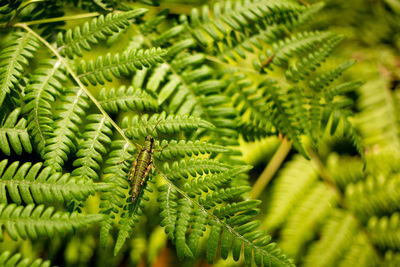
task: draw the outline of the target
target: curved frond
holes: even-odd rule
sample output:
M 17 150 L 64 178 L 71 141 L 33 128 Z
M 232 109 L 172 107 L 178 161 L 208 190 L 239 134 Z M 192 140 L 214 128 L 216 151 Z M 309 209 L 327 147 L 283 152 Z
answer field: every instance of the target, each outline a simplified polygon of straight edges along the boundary
M 9 251 L 5 251 L 0 254 L 0 266 L 15 267 L 51 267 L 50 262 L 49 260 L 45 261 L 39 258 L 34 260 L 29 258 L 23 257 L 21 253 L 14 253 L 14 254 Z
M 88 115 L 87 120 L 88 123 L 82 136 L 84 140 L 79 143 L 76 155 L 78 158 L 72 163 L 75 168 L 71 175 L 80 179 L 88 179 L 99 180 L 99 174 L 103 160 L 103 155 L 105 155 L 107 151 L 107 147 L 111 142 L 112 133 L 111 124 L 104 115 L 96 114 Z
M 119 13 L 110 13 L 105 16 L 103 15 L 93 19 L 89 22 L 87 22 L 82 26 L 78 26 L 73 29 L 68 30 L 65 34 L 59 33 L 57 37 L 57 45 L 61 54 L 64 54 L 71 58 L 75 55 L 82 56 L 82 48 L 86 50 L 91 50 L 91 44 L 97 44 L 99 40 L 104 40 L 107 36 L 126 28 L 131 24 L 130 20 L 142 15 L 146 12 L 146 9 L 139 9 L 139 8 L 127 12 Z
M 104 177 L 103 181 L 114 185 L 110 191 L 105 193 L 101 196 L 100 213 L 106 215 L 104 220 L 101 222 L 100 243 L 102 247 L 106 247 L 109 232 L 114 224 L 116 214 L 120 212 L 128 197 L 127 195 L 127 191 L 129 187 L 128 176 L 129 169 L 127 164 L 120 164 L 134 155 L 134 149 L 127 143 L 121 140 L 112 141 L 111 147 L 104 171 Z
M 122 122 L 122 128 L 125 132 L 128 137 L 132 137 L 137 139 L 148 135 L 152 135 L 154 137 L 158 137 L 159 134 L 173 134 L 178 133 L 181 131 L 192 131 L 196 130 L 200 127 L 208 129 L 214 129 L 215 127 L 209 122 L 200 118 L 194 116 L 182 115 L 168 115 L 164 112 L 152 115 L 149 119 L 148 113 L 140 117 L 137 115 L 131 118 L 125 117 Z
M 158 149 L 163 147 L 168 144 L 168 146 L 163 149 L 160 153 L 155 153 L 154 156 L 161 160 L 172 159 L 176 159 L 180 157 L 185 157 L 186 155 L 190 156 L 208 153 L 225 153 L 229 151 L 229 149 L 223 146 L 218 145 L 197 140 L 196 141 L 176 140 L 166 141 L 168 140 L 164 140 L 160 142 L 156 141 L 155 148 Z
M 379 247 L 384 249 L 397 250 L 400 248 L 400 215 L 397 211 L 389 217 L 385 216 L 380 218 L 376 217 L 372 217 L 368 222 L 368 233 L 371 239 L 371 241 Z
M 74 200 L 81 201 L 85 200 L 89 195 L 93 195 L 97 191 L 106 191 L 112 189 L 112 185 L 104 183 L 94 183 L 90 181 L 72 179 L 69 174 L 53 173 L 51 167 L 42 168 L 42 163 L 37 163 L 33 165 L 29 162 L 25 163 L 20 166 L 18 161 L 12 163 L 7 166 L 8 160 L 6 159 L 0 162 L 0 203 L 7 203 L 9 198 L 13 202 L 18 204 L 27 203 L 25 204 L 36 203 L 40 204 L 43 203 L 48 204 L 56 202 L 60 203 L 69 202 Z
M 0 57 L 0 106 L 2 105 L 5 98 L 8 93 L 15 88 L 22 76 L 25 67 L 29 64 L 28 59 L 33 57 L 33 53 L 38 49 L 40 43 L 36 39 L 32 34 L 24 32 L 13 32 L 10 38 L 6 39 L 7 41 L 3 46 L 1 50 Z
M 23 117 L 17 122 L 19 115 L 21 110 L 18 108 L 11 112 L 8 116 L 4 123 L 0 127 L 0 148 L 3 152 L 5 154 L 9 156 L 11 151 L 10 150 L 11 146 L 17 155 L 21 155 L 22 151 L 22 147 L 26 152 L 31 153 L 32 151 L 32 147 L 31 142 L 26 126 L 27 122 Z
M 24 99 L 25 105 L 22 112 L 27 114 L 28 128 L 29 133 L 33 136 L 33 140 L 39 153 L 43 156 L 45 146 L 53 131 L 52 124 L 54 124 L 51 105 L 59 94 L 62 89 L 62 82 L 64 82 L 68 79 L 62 71 L 61 61 L 49 60 L 42 63 L 33 73 L 25 90 L 25 95 Z
M 268 231 L 271 231 L 283 223 L 293 210 L 298 207 L 299 203 L 303 199 L 309 194 L 312 187 L 316 182 L 318 177 L 317 173 L 310 162 L 301 157 L 296 156 L 293 160 L 286 164 L 279 174 L 273 188 L 271 199 L 269 206 L 269 210 L 263 224 Z
M 189 177 L 189 175 L 196 176 L 197 174 L 216 173 L 227 171 L 229 167 L 229 165 L 220 162 L 216 160 L 190 158 L 192 159 L 186 160 L 176 161 L 171 164 L 165 163 L 163 166 L 163 172 L 168 174 L 168 178 L 172 180 L 184 178 L 184 179 Z
M 316 183 L 309 191 L 307 195 L 301 201 L 296 208 L 288 215 L 286 223 L 282 230 L 281 234 L 280 247 L 290 256 L 297 259 L 304 253 L 303 249 L 306 244 L 315 238 L 315 229 L 321 225 L 322 223 L 330 213 L 333 205 L 335 206 L 336 194 L 325 185 L 321 183 Z
M 220 3 L 214 4 L 212 11 L 212 17 L 208 6 L 204 6 L 201 13 L 196 9 L 192 9 L 190 16 L 190 29 L 193 35 L 199 43 L 205 46 L 208 44 L 207 40 L 220 40 L 221 35 L 227 35 L 232 31 L 242 32 L 244 28 L 248 28 L 253 24 L 259 24 L 263 23 L 268 24 L 282 20 L 290 21 L 296 17 L 305 8 L 292 1 L 282 1 L 278 2 L 266 1 L 260 1 L 252 0 L 250 1 L 227 1 L 221 5 Z
M 98 84 L 103 84 L 107 81 L 112 82 L 112 75 L 119 79 L 122 74 L 127 75 L 137 69 L 142 69 L 143 67 L 147 67 L 163 62 L 163 57 L 166 52 L 160 48 L 151 48 L 153 49 L 141 50 L 133 49 L 123 52 L 121 56 L 118 53 L 111 57 L 111 54 L 107 54 L 104 59 L 101 55 L 94 61 L 92 60 L 87 63 L 83 60 L 78 66 L 77 73 L 80 80 L 86 85 L 90 83 L 94 85 Z
M 322 232 L 322 238 L 313 245 L 305 259 L 305 266 L 335 266 L 342 258 L 359 231 L 357 227 L 357 222 L 351 214 L 345 214 L 338 212 L 329 219 Z
M 138 88 L 128 87 L 122 86 L 116 90 L 113 88 L 109 90 L 105 88 L 102 89 L 99 96 L 99 102 L 105 111 L 112 113 L 118 113 L 119 110 L 124 111 L 128 111 L 129 109 L 135 111 L 154 110 L 158 110 L 158 104 L 156 100 L 149 94 L 145 91 Z
M 355 212 L 358 216 L 364 220 L 373 215 L 382 215 L 396 211 L 400 208 L 400 192 L 399 187 L 400 179 L 400 175 L 386 176 L 380 175 L 376 177 L 371 176 L 367 177 L 365 181 L 362 181 L 355 184 L 351 184 L 346 187 L 346 199 L 348 199 L 349 208 Z
M 50 134 L 51 137 L 47 140 L 43 158 L 45 159 L 44 165 L 53 167 L 57 171 L 61 170 L 64 163 L 68 158 L 68 156 L 71 152 L 76 150 L 76 134 L 78 131 L 86 112 L 85 110 L 88 108 L 87 97 L 83 90 L 78 88 L 70 88 L 61 99 L 62 103 L 57 108 L 54 125 L 53 133 Z
M 19 237 L 23 239 L 29 238 L 32 239 L 36 239 L 40 237 L 47 237 L 51 238 L 56 234 L 54 233 L 64 234 L 72 232 L 76 229 L 102 220 L 103 216 L 99 214 L 92 214 L 86 215 L 77 213 L 55 212 L 53 207 L 46 208 L 42 205 L 37 206 L 30 204 L 24 207 L 13 204 L 7 205 L 3 203 L 0 206 L 0 241 L 4 241 L 4 236 L 3 229 L 15 241 Z

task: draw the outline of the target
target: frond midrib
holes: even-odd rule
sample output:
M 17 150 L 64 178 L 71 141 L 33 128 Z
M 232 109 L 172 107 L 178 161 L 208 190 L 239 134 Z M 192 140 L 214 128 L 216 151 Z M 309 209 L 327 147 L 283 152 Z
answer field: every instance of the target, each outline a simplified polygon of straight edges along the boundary
M 7 71 L 3 73 L 6 73 L 5 77 L 7 78 L 3 79 L 3 84 L 0 84 L 1 91 L 8 91 L 2 89 L 8 87 L 7 85 L 12 79 L 11 77 L 13 76 L 12 72 L 14 69 L 15 64 L 18 64 L 18 59 L 17 59 L 20 54 L 21 50 L 22 52 L 23 50 L 26 45 L 26 41 L 29 40 L 30 34 L 31 33 L 27 33 L 23 35 L 22 40 L 19 41 L 17 47 L 17 48 L 12 54 L 11 61 L 9 58 L 9 63 L 7 67 Z
M 59 59 L 54 65 L 51 71 L 47 72 L 46 79 L 42 82 L 40 87 L 39 88 L 40 90 L 35 89 L 35 105 L 33 109 L 34 109 L 34 121 L 37 127 L 36 128 L 38 131 L 40 138 L 44 145 L 46 145 L 46 139 L 44 134 L 42 131 L 41 124 L 39 119 L 39 115 L 40 103 L 42 93 L 46 92 L 45 88 L 51 78 L 55 73 L 60 65 L 61 65 L 61 61 Z

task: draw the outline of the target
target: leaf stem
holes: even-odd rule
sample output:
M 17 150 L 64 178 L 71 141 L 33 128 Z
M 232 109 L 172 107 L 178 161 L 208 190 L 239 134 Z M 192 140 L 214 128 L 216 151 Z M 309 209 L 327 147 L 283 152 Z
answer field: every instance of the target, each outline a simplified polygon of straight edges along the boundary
M 270 181 L 279 168 L 291 149 L 291 142 L 285 137 L 282 141 L 279 147 L 266 167 L 253 186 L 251 191 L 250 194 L 251 198 L 257 198 L 261 193 Z
M 108 120 L 119 133 L 123 138 L 124 140 L 134 146 L 130 139 L 127 138 L 123 131 L 111 118 L 96 99 L 83 84 L 79 79 L 67 62 L 65 60 L 51 44 L 49 43 L 38 34 L 30 28 L 24 23 L 18 23 L 13 26 L 18 27 L 20 27 L 24 29 L 32 34 L 41 42 L 52 51 L 55 55 L 61 62 L 66 68 L 68 72 L 78 85 L 88 96 L 91 100 L 96 106 L 99 110 Z
M 75 15 L 66 16 L 51 18 L 44 19 L 31 21 L 24 22 L 22 23 L 28 26 L 31 25 L 46 23 L 51 23 L 61 21 L 73 20 L 87 18 L 97 16 L 101 14 L 98 12 L 92 12 L 90 13 L 86 13 Z

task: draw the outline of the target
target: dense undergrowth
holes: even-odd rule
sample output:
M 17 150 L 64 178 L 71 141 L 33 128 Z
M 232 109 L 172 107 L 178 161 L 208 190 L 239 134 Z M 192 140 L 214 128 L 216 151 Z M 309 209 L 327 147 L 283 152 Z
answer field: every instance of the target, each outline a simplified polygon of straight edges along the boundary
M 322 2 L 252 0 L 196 2 L 178 1 L 29 1 L 0 1 L 0 266 L 64 266 L 199 265 L 236 266 L 240 265 L 275 266 L 397 266 L 400 261 L 400 190 L 399 89 L 400 5 L 398 1 L 340 1 Z M 154 150 L 148 157 L 149 175 L 138 192 L 137 201 L 131 202 L 131 182 L 128 178 L 147 135 L 155 139 Z

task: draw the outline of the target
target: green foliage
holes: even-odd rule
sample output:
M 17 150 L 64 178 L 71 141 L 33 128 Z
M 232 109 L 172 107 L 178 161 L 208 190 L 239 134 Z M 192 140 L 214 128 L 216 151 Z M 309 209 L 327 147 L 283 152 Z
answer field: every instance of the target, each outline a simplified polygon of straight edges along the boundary
M 72 59 L 74 55 L 82 56 L 82 48 L 88 51 L 91 49 L 90 43 L 97 44 L 99 40 L 104 40 L 107 36 L 126 28 L 131 24 L 130 20 L 142 15 L 146 12 L 146 9 L 136 9 L 131 11 L 118 14 L 108 14 L 105 16 L 101 15 L 97 18 L 85 23 L 81 27 L 79 26 L 69 30 L 65 34 L 59 33 L 57 36 L 57 45 L 61 54 L 66 55 Z
M 39 48 L 39 44 L 37 40 L 30 33 L 20 32 L 13 32 L 9 38 L 7 38 L 7 42 L 2 46 L 2 52 L 0 58 L 0 105 L 2 105 L 4 100 L 6 96 L 10 91 L 15 89 L 15 87 L 18 83 L 18 81 L 22 76 L 25 67 L 29 64 L 28 59 L 33 57 L 33 53 Z
M 25 267 L 29 267 L 27 266 L 34 267 L 49 267 L 50 265 L 50 261 L 44 261 L 41 259 L 32 260 L 28 258 L 23 258 L 23 256 L 19 253 L 12 254 L 10 251 L 4 251 L 0 256 L 0 264 L 4 266 L 15 267 L 13 266 Z
M 89 82 L 94 85 L 98 84 L 104 84 L 106 80 L 110 82 L 112 81 L 112 75 L 117 78 L 121 78 L 121 73 L 127 75 L 135 69 L 141 69 L 144 67 L 148 67 L 162 61 L 162 56 L 166 53 L 159 48 L 154 50 L 154 48 L 150 50 L 137 50 L 133 49 L 125 52 L 120 57 L 118 53 L 112 57 L 111 54 L 107 54 L 104 59 L 100 56 L 95 61 L 89 61 L 87 64 L 83 61 L 79 64 L 77 72 L 78 76 L 86 86 Z
M 167 1 L 161 1 L 161 7 L 171 7 L 170 13 L 151 6 L 121 1 L 67 1 L 57 4 L 47 1 L 19 1 L 0 5 L 1 22 L 2 50 L 0 57 L 0 238 L 5 243 L 20 239 L 35 239 L 35 246 L 26 245 L 37 254 L 44 254 L 55 263 L 68 266 L 105 265 L 149 265 L 151 257 L 140 253 L 139 237 L 160 240 L 158 251 L 164 247 L 170 257 L 189 262 L 204 257 L 212 264 L 231 255 L 234 261 L 251 266 L 292 266 L 296 264 L 330 266 L 352 266 L 357 259 L 366 266 L 399 261 L 397 233 L 399 204 L 397 156 L 377 155 L 386 165 L 373 164 L 372 146 L 385 144 L 383 139 L 378 142 L 381 133 L 388 129 L 389 144 L 398 142 L 398 121 L 395 115 L 395 97 L 374 98 L 378 91 L 359 89 L 363 83 L 347 77 L 348 70 L 356 62 L 347 58 L 331 58 L 344 35 L 333 32 L 306 28 L 322 9 L 324 4 L 305 4 L 300 1 L 232 0 L 196 8 L 170 5 Z M 281 136 L 300 153 L 290 158 L 272 183 L 266 215 L 260 200 L 253 199 L 250 175 L 258 172 L 244 162 L 240 149 L 241 140 L 251 141 L 271 137 Z M 136 158 L 147 136 L 154 138 L 154 150 L 149 152 L 149 173 L 133 203 L 129 174 L 135 171 Z M 0 263 L 19 266 L 49 266 L 48 261 L 21 259 L 21 254 L 2 253 Z M 329 144 L 337 139 L 351 143 L 367 164 L 357 156 L 330 155 Z M 369 110 L 393 113 L 373 132 L 367 132 L 378 116 Z M 354 115 L 357 110 L 350 99 L 356 92 L 361 97 L 356 100 L 362 116 Z M 176 246 L 176 254 L 170 253 L 167 238 Z M 37 238 L 50 237 L 52 248 Z M 83 248 L 79 256 L 72 255 L 75 247 Z M 164 235 L 155 231 L 160 225 L 166 230 Z M 267 233 L 277 238 L 278 246 Z M 62 238 L 67 233 L 72 241 Z M 90 227 L 97 222 L 100 228 Z
M 0 128 L 0 148 L 3 152 L 5 154 L 9 156 L 11 152 L 10 147 L 12 147 L 16 154 L 21 155 L 23 147 L 26 152 L 31 153 L 32 151 L 32 147 L 31 143 L 26 127 L 26 121 L 23 117 L 17 122 L 20 113 L 20 109 L 18 108 L 11 112 L 3 124 Z
M 0 184 L 0 198 L 2 203 L 7 203 L 7 194 L 12 202 L 19 204 L 23 203 L 49 203 L 58 202 L 63 203 L 64 201 L 68 202 L 74 200 L 85 200 L 88 196 L 93 194 L 97 191 L 106 191 L 110 186 L 109 184 L 100 183 L 94 184 L 90 181 L 70 178 L 70 174 L 52 173 L 51 167 L 47 167 L 41 170 L 42 163 L 37 163 L 33 165 L 27 162 L 19 167 L 19 162 L 14 162 L 7 167 L 7 159 L 0 162 L 0 175 L 1 179 Z
M 14 204 L 7 205 L 3 203 L 0 206 L 0 225 L 3 230 L 4 229 L 13 240 L 17 240 L 19 237 L 23 239 L 29 238 L 34 240 L 40 237 L 46 237 L 53 238 L 56 232 L 61 234 L 72 233 L 76 229 L 81 227 L 101 220 L 102 216 L 98 214 L 85 215 L 77 213 L 68 213 L 59 211 L 55 212 L 53 207 L 46 208 L 42 205 L 35 206 L 33 203 L 26 206 L 18 206 Z M 1 232 L 0 241 L 4 241 L 4 234 Z

